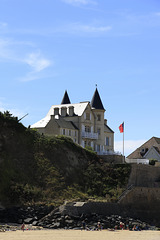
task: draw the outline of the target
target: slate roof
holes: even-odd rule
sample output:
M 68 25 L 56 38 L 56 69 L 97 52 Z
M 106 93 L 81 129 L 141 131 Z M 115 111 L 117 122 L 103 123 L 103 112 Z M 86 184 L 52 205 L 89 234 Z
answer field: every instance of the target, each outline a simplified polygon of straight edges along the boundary
M 47 116 L 54 115 L 54 108 L 58 108 L 61 109 L 62 107 L 66 107 L 68 109 L 70 107 L 74 107 L 74 113 L 78 116 L 82 116 L 82 115 L 86 108 L 89 103 L 90 102 L 83 102 L 79 103 L 71 104 L 55 105 L 52 105 L 47 115 Z
M 70 104 L 71 103 L 68 95 L 67 91 L 65 91 L 61 104 Z
M 31 128 L 43 128 L 47 125 L 50 120 L 51 117 L 50 116 L 46 116 L 46 117 L 37 122 L 32 125 L 31 124 Z
M 152 137 L 152 138 L 148 140 L 148 141 L 143 144 L 129 155 L 128 154 L 127 158 L 132 159 L 140 159 L 145 157 L 141 154 L 142 149 L 146 149 L 147 151 L 152 147 L 154 147 L 158 153 L 159 151 L 160 153 L 160 138 L 154 137 Z M 145 153 L 146 155 L 146 152 Z
M 102 103 L 99 93 L 97 89 L 97 87 L 92 98 L 91 102 L 91 106 L 92 108 L 105 110 Z
M 64 128 L 69 129 L 78 130 L 78 129 L 72 121 L 67 121 L 62 118 L 58 118 L 60 119 L 54 119 L 54 120 L 58 125 L 60 128 Z
M 104 124 L 104 131 L 109 132 L 115 133 L 114 132 L 108 125 Z
M 89 103 L 90 102 L 80 102 L 82 103 L 70 104 L 54 105 L 52 105 L 48 113 L 47 112 L 47 116 L 39 121 L 32 125 L 31 124 L 31 128 L 44 128 L 48 123 L 51 117 L 51 115 L 54 115 L 54 108 L 58 108 L 61 109 L 62 107 L 66 107 L 67 109 L 72 106 L 74 107 L 74 114 L 78 116 L 82 116 L 82 115 L 86 108 Z M 66 122 L 68 122 L 67 120 Z

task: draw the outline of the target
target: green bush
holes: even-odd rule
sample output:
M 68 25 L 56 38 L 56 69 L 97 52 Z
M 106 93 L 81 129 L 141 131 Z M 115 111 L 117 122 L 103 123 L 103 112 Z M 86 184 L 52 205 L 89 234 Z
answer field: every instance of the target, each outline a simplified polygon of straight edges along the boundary
M 150 165 L 154 166 L 157 161 L 158 163 L 158 161 L 154 159 L 150 159 L 149 161 L 149 165 Z

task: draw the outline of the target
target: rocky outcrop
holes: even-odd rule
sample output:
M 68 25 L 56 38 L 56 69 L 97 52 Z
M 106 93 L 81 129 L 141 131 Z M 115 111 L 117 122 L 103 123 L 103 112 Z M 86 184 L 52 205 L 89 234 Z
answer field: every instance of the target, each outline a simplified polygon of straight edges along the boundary
M 53 207 L 49 207 L 45 206 L 41 205 L 43 206 L 37 206 L 19 207 L 15 207 L 3 209 L 0 209 L 0 222 L 3 223 L 11 223 L 22 224 L 23 222 L 27 224 L 32 224 L 36 225 L 37 222 L 53 210 Z
M 150 225 L 140 220 L 135 219 L 130 217 L 123 217 L 120 215 L 108 215 L 92 212 L 85 212 L 81 213 L 75 209 L 71 211 L 71 208 L 76 208 L 72 205 L 76 205 L 76 207 L 83 207 L 86 203 L 71 203 L 67 205 L 64 205 L 54 209 L 50 207 L 39 206 L 39 207 L 32 206 L 24 208 L 16 208 L 1 210 L 0 213 L 0 221 L 4 225 L 0 224 L 0 229 L 4 230 L 11 227 L 14 222 L 14 226 L 20 226 L 24 222 L 26 226 L 40 228 L 57 229 L 61 228 L 66 229 L 83 229 L 82 223 L 85 224 L 85 230 L 98 230 L 98 222 L 100 222 L 100 229 L 120 229 L 121 227 L 120 225 L 123 223 L 125 229 L 130 229 L 131 231 L 135 225 L 139 230 L 144 229 L 151 229 Z M 9 226 L 4 223 L 13 223 L 9 225 Z

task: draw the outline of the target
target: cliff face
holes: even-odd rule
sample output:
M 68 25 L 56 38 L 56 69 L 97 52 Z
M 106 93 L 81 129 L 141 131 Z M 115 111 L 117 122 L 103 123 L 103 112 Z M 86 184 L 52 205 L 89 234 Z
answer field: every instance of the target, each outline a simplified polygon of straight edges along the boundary
M 34 130 L 25 128 L 22 124 L 18 122 L 17 118 L 13 117 L 9 114 L 4 114 L 0 113 L 0 202 L 4 205 L 16 205 L 40 203 L 57 205 L 61 204 L 66 200 L 87 200 L 93 198 L 95 199 L 102 198 L 106 200 L 106 195 L 108 201 L 115 201 L 122 192 L 128 182 L 128 178 L 130 173 L 130 165 L 109 165 L 100 160 L 94 152 L 86 150 L 76 144 L 74 144 L 72 140 L 63 136 L 53 137 L 48 137 L 41 135 Z
M 47 197 L 53 197 L 53 195 L 58 197 L 58 191 L 61 196 L 61 191 L 65 189 L 72 183 L 79 184 L 83 180 L 81 177 L 82 173 L 91 162 L 97 162 L 98 160 L 97 155 L 85 150 L 79 146 L 74 144 L 71 139 L 62 136 L 60 137 L 49 138 L 39 135 L 36 131 L 26 128 L 15 118 L 10 115 L 5 116 L 2 112 L 0 115 L 0 201 L 4 204 L 12 204 L 30 201 L 46 201 Z

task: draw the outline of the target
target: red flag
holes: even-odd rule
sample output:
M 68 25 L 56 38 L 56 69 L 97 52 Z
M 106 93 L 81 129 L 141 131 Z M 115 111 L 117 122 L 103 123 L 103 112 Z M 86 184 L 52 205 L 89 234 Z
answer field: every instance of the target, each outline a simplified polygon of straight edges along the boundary
M 124 121 L 119 127 L 120 134 L 121 133 L 125 132 L 124 131 Z

